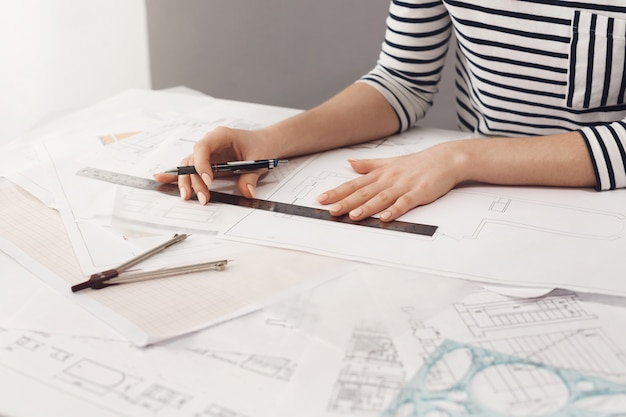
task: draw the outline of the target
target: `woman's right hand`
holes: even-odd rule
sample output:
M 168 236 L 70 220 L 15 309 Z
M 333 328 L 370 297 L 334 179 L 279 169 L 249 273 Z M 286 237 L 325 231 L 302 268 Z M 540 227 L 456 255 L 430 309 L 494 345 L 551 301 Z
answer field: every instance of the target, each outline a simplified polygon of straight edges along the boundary
M 201 205 L 205 205 L 210 199 L 210 186 L 214 177 L 210 164 L 223 162 L 261 159 L 276 158 L 277 155 L 269 154 L 271 150 L 266 136 L 262 130 L 254 131 L 236 129 L 225 127 L 218 127 L 208 133 L 194 145 L 193 153 L 182 159 L 180 163 L 181 166 L 194 166 L 199 174 L 185 175 L 180 175 L 164 173 L 154 173 L 155 180 L 162 183 L 169 183 L 178 182 L 181 198 L 186 201 L 195 193 Z M 260 176 L 263 172 L 251 172 L 239 174 L 237 182 L 240 193 L 247 198 L 254 198 L 256 185 Z

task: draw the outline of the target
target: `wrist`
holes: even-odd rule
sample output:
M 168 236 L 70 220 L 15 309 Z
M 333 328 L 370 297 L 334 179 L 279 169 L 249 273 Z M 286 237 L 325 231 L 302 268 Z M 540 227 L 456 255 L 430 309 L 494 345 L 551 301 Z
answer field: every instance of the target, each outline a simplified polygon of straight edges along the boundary
M 282 137 L 280 129 L 276 129 L 269 125 L 268 127 L 262 128 L 255 131 L 255 140 L 261 152 L 264 157 L 273 158 L 283 158 L 291 155 L 286 155 L 286 150 L 282 141 Z
M 457 140 L 444 143 L 441 145 L 444 151 L 449 155 L 448 158 L 450 166 L 452 179 L 455 185 L 457 185 L 463 182 L 473 180 L 475 173 L 473 172 L 476 165 L 476 161 L 473 161 L 474 157 L 474 153 L 472 151 L 472 144 L 471 140 Z
M 302 135 L 297 133 L 296 129 L 293 128 L 291 119 L 288 119 L 266 127 L 257 131 L 259 135 L 259 139 L 262 141 L 264 150 L 274 158 L 285 158 L 298 156 L 304 153 L 300 148 Z

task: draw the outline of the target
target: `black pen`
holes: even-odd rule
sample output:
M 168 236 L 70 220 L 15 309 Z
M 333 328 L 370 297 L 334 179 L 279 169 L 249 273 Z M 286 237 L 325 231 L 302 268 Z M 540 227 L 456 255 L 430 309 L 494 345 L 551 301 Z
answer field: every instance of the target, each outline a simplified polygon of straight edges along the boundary
M 235 174 L 245 172 L 266 169 L 271 169 L 281 164 L 287 163 L 289 160 L 279 159 L 267 159 L 263 160 L 256 160 L 238 161 L 215 164 L 211 164 L 211 168 L 213 172 L 227 172 Z M 165 171 L 165 173 L 174 173 L 178 175 L 198 174 L 194 166 L 180 166 L 175 169 Z

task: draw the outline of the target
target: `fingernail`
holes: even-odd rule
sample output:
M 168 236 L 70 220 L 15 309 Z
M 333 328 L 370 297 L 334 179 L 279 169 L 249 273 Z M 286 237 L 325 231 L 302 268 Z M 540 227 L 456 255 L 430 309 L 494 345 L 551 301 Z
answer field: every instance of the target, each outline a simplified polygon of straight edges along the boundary
M 207 198 L 205 194 L 201 192 L 198 192 L 197 194 L 198 200 L 201 205 L 206 205 L 207 203 Z
M 252 198 L 256 197 L 255 196 L 255 188 L 252 184 L 248 184 L 247 187 L 247 188 L 249 191 Z
M 332 212 L 336 212 L 341 211 L 342 207 L 340 203 L 335 203 L 329 207 L 329 211 Z
M 390 211 L 384 211 L 380 216 L 381 220 L 386 220 L 390 219 L 392 215 Z
M 187 192 L 185 187 L 180 187 L 179 192 L 180 190 L 180 195 L 181 199 L 186 200 L 187 198 Z
M 201 177 L 203 181 L 206 185 L 207 187 L 211 187 L 210 186 L 212 182 L 211 178 L 207 173 L 203 173 L 201 176 Z
M 327 193 L 322 193 L 324 194 L 320 194 L 317 198 L 317 200 L 319 203 L 323 203 L 328 200 L 328 196 L 329 197 Z
M 360 208 L 359 208 L 352 210 L 350 213 L 350 217 L 356 218 L 360 217 L 363 213 L 363 210 Z

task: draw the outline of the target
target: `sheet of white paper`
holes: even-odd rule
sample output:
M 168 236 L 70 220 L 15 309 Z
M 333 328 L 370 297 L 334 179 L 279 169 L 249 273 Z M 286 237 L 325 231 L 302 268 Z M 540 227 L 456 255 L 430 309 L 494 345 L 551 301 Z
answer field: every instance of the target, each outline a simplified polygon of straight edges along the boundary
M 14 309 L 12 314 L 0 322 L 0 326 L 6 329 L 30 331 L 72 337 L 94 338 L 110 340 L 125 341 L 126 339 L 101 320 L 88 312 L 78 304 L 67 294 L 62 294 L 46 285 L 43 285 L 33 292 L 30 298 L 18 309 Z
M 95 406 L 96 415 L 107 410 L 142 416 L 149 411 L 152 415 L 184 415 L 221 412 L 246 417 L 308 415 L 365 417 L 381 413 L 443 339 L 453 339 L 619 381 L 626 381 L 626 365 L 622 353 L 626 348 L 623 332 L 624 300 L 617 297 L 586 296 L 564 291 L 546 297 L 527 300 L 513 299 L 481 290 L 469 282 L 376 266 L 367 267 L 362 265 L 340 278 L 260 311 L 189 336 L 143 350 L 138 350 L 126 343 L 69 334 L 59 326 L 52 326 L 60 335 L 45 334 L 37 324 L 35 332 L 13 329 L 0 330 L 0 364 L 46 384 L 81 410 Z M 22 310 L 21 327 L 40 320 L 33 311 L 26 316 Z M 507 401 L 503 393 L 498 399 L 498 407 L 518 406 Z M 479 384 L 472 387 L 480 392 L 490 387 Z M 536 388 L 532 401 L 546 389 Z M 444 381 L 454 377 L 453 373 L 444 373 Z M 123 385 L 111 383 L 120 380 L 133 382 Z M 606 407 L 609 400 L 604 398 L 599 406 Z M 510 395 L 517 388 L 510 384 Z M 37 309 L 32 303 L 25 309 Z
M 66 113 L 60 117 L 56 117 L 27 132 L 18 140 L 3 146 L 0 155 L 0 175 L 5 176 L 53 208 L 54 202 L 41 161 L 34 147 L 46 140 L 56 139 L 60 142 L 70 142 L 67 138 L 91 138 L 99 137 L 103 142 L 112 143 L 131 132 L 136 132 L 157 127 L 165 121 L 176 119 L 189 112 L 205 107 L 214 100 L 208 96 L 172 91 L 129 90 L 82 109 Z M 78 150 L 73 144 L 65 149 L 72 155 L 79 151 L 82 146 L 79 142 Z
M 98 291 L 86 291 L 74 294 L 75 300 L 89 311 L 138 345 L 144 345 L 192 332 L 255 310 L 277 299 L 341 275 L 354 268 L 356 264 L 333 258 L 326 258 L 303 253 L 218 240 L 213 237 L 197 234 L 167 250 L 167 256 L 159 257 L 171 266 L 221 259 L 232 259 L 225 271 L 188 274 L 184 276 L 117 286 Z M 0 205 L 6 215 L 0 217 L 0 229 L 7 242 L 13 244 L 3 249 L 41 279 L 65 294 L 69 293 L 70 286 L 85 279 L 73 254 L 71 245 L 57 213 L 45 207 L 41 203 L 14 187 L 6 189 L 0 196 Z M 171 237 L 163 235 L 161 241 Z
M 205 358 L 181 349 L 171 349 L 166 346 L 142 350 L 136 349 L 126 343 L 107 340 L 89 339 L 1 329 L 0 334 L 0 368 L 15 369 L 32 380 L 28 386 L 32 388 L 39 380 L 44 387 L 32 393 L 41 394 L 45 388 L 54 388 L 57 396 L 64 398 L 73 408 L 62 415 L 79 415 L 88 410 L 99 416 L 112 412 L 116 415 L 151 416 L 211 416 L 218 415 L 241 416 L 258 416 L 257 410 L 264 410 L 261 415 L 271 416 L 275 408 L 274 399 L 281 394 L 286 386 L 286 382 L 256 373 L 254 369 L 246 371 L 209 357 Z M 38 400 L 46 404 L 50 400 L 45 394 Z M 253 368 L 255 364 L 248 361 L 248 367 Z M 177 367 L 169 365 L 175 362 Z M 242 395 L 247 401 L 241 401 Z M 22 412 L 29 407 L 22 407 Z
M 212 100 L 210 105 L 206 105 L 189 117 L 167 120 L 145 131 L 121 135 L 114 139 L 109 135 L 81 134 L 69 136 L 46 138 L 40 148 L 40 159 L 47 162 L 49 184 L 47 188 L 54 190 L 55 204 L 59 209 L 83 272 L 89 274 L 115 266 L 127 257 L 128 249 L 113 253 L 101 250 L 111 246 L 112 241 L 123 239 L 130 233 L 162 233 L 166 230 L 178 232 L 206 232 L 216 234 L 232 224 L 246 212 L 242 209 L 217 205 L 203 206 L 193 202 L 186 202 L 172 196 L 124 187 L 76 175 L 80 169 L 88 167 L 148 178 L 154 173 L 171 168 L 185 155 L 192 151 L 193 144 L 218 125 L 246 128 L 257 127 L 296 114 L 296 110 L 218 100 Z M 259 196 L 269 193 L 272 187 L 297 167 L 298 162 L 294 161 L 279 170 L 273 170 L 265 175 L 257 190 Z M 236 193 L 233 180 L 216 180 L 213 189 Z M 298 160 L 304 162 L 306 157 Z
M 37 293 L 42 288 L 46 288 L 45 284 L 4 252 L 4 248 L 10 247 L 11 243 L 0 237 L 0 272 L 0 288 L 7 290 L 0 291 L 0 324 L 11 316 L 19 309 L 33 298 L 33 294 Z M 0 192 L 2 187 L 0 185 Z
M 66 319 L 73 308 L 58 309 L 44 292 L 37 293 L 10 322 L 23 328 L 0 329 L 0 385 L 15 387 L 19 383 L 45 406 L 61 402 L 68 407 L 64 416 L 98 415 L 230 417 L 379 415 L 443 339 L 451 338 L 618 381 L 626 381 L 625 340 L 623 334 L 624 311 L 622 299 L 562 292 L 531 300 L 512 299 L 480 290 L 459 300 L 474 284 L 413 271 L 414 267 L 363 266 L 287 251 L 235 245 L 235 266 L 245 258 L 244 282 L 215 283 L 210 291 L 189 296 L 174 281 L 156 290 L 140 283 L 142 291 L 117 289 L 123 311 L 153 310 L 156 317 L 184 321 L 189 326 L 196 307 L 206 314 L 208 304 L 233 300 L 211 297 L 232 285 L 254 292 L 248 301 L 260 299 L 257 285 L 281 276 L 287 292 L 304 288 L 292 275 L 318 273 L 304 289 L 330 270 L 340 278 L 245 317 L 146 349 L 96 334 L 72 335 L 62 326 L 49 326 L 33 310 L 40 305 L 50 308 L 51 318 Z M 520 242 L 527 242 L 537 256 L 536 268 L 554 272 L 541 285 L 569 277 L 569 265 L 545 265 L 552 246 L 577 241 L 598 242 L 600 252 L 620 237 L 622 215 L 613 210 L 624 205 L 609 193 L 475 187 L 453 191 L 449 204 L 416 210 L 418 222 L 440 221 L 443 232 L 431 241 L 412 242 L 411 255 L 420 259 L 442 250 L 438 265 L 449 262 L 441 273 L 456 275 L 455 264 L 482 273 L 494 262 L 494 276 L 518 268 L 520 263 L 500 255 L 520 249 L 527 260 L 529 247 L 520 248 Z M 147 340 L 146 331 L 97 297 L 114 298 L 111 289 L 78 296 L 67 294 L 68 281 L 59 278 L 81 274 L 59 215 L 11 187 L 1 194 L 0 248 L 77 302 L 90 304 L 93 312 L 106 315 L 124 334 Z M 303 193 L 287 201 L 303 204 L 320 189 L 355 175 L 346 168 L 336 178 L 315 176 L 317 183 L 299 189 Z M 20 390 L 7 391 L 13 402 L 0 404 L 0 412 L 39 414 L 37 407 L 26 407 Z M 206 258 L 206 253 L 221 254 L 219 247 L 199 245 L 200 254 L 187 246 L 170 261 L 186 263 L 189 256 Z M 308 242 L 296 241 L 308 251 L 314 238 L 332 252 L 337 229 L 326 234 L 308 234 Z M 607 266 L 595 264 L 590 277 L 609 277 L 616 257 Z M 399 151 L 384 140 L 373 144 L 383 156 Z M 336 245 L 343 250 L 365 250 L 350 238 Z M 387 242 L 384 234 L 366 242 L 377 251 Z M 275 232 L 290 228 L 295 220 L 282 216 Z M 408 137 L 400 152 L 413 150 Z M 293 230 L 304 233 L 314 232 L 297 224 Z M 337 168 L 352 154 L 327 166 Z M 480 207 L 485 200 L 491 204 L 485 215 Z M 353 150 L 370 154 L 370 145 Z M 255 213 L 245 219 L 266 220 Z M 584 260 L 579 247 L 572 256 Z M 207 276 L 195 281 L 203 289 Z M 184 308 L 167 309 L 170 301 Z M 467 257 L 454 257 L 467 248 Z M 505 399 L 498 406 L 512 406 Z M 496 249 L 504 241 L 512 245 Z M 445 312 L 433 315 L 450 303 Z M 156 333 L 168 332 L 159 325 Z M 464 218 L 458 207 L 469 212 Z M 263 244 L 278 244 L 266 238 Z
M 414 316 L 429 317 L 476 287 L 471 283 L 380 267 L 368 268 L 360 266 L 341 278 L 297 295 L 271 307 L 187 336 L 139 350 L 129 344 L 92 329 L 82 329 L 91 325 L 87 317 L 69 324 L 77 306 L 64 305 L 61 309 L 47 298 L 53 294 L 43 292 L 6 323 L 4 331 L 0 330 L 0 366 L 6 366 L 45 383 L 76 404 L 77 409 L 86 409 L 81 401 L 87 401 L 96 406 L 96 416 L 100 407 L 131 415 L 183 416 L 194 415 L 227 415 L 257 417 L 282 415 L 280 400 L 299 371 L 301 356 L 319 341 L 338 350 L 348 340 L 343 332 L 354 321 L 371 320 L 377 315 L 389 324 L 405 314 L 387 316 L 395 305 L 406 303 L 415 307 Z M 42 317 L 41 306 L 48 308 L 50 318 Z
M 387 321 L 383 315 L 378 321 L 365 320 L 354 324 L 341 347 L 319 340 L 311 342 L 299 362 L 299 369 L 282 399 L 281 416 L 297 415 L 306 416 L 363 416 L 380 415 L 395 401 L 399 392 L 444 340 L 449 339 L 527 359 L 537 363 L 575 371 L 583 375 L 602 378 L 622 384 L 626 382 L 626 362 L 623 357 L 626 341 L 620 324 L 626 318 L 623 306 L 612 306 L 601 298 L 564 291 L 540 298 L 523 300 L 510 298 L 483 290 L 477 290 L 432 317 L 422 318 L 402 302 L 396 305 L 397 316 Z M 569 396 L 565 384 L 576 384 L 574 380 L 547 379 L 540 365 L 531 380 L 517 379 L 514 368 L 496 369 L 489 379 L 472 376 L 471 388 L 466 385 L 463 363 L 456 365 L 449 361 L 434 369 L 429 383 L 432 391 L 438 391 L 441 404 L 454 412 L 450 415 L 475 415 L 463 405 L 479 401 L 489 409 L 500 411 L 501 415 L 530 415 L 529 410 L 546 410 L 554 404 L 574 404 L 578 399 Z M 595 397 L 595 402 L 579 408 L 583 415 L 594 415 L 607 410 L 622 411 L 624 397 L 607 395 Z M 404 326 L 404 332 L 393 334 L 388 327 Z M 327 319 L 318 325 L 331 325 Z M 306 389 L 315 385 L 315 390 Z
M 536 287 L 558 287 L 602 293 L 626 295 L 626 287 L 621 266 L 617 261 L 626 248 L 626 193 L 620 190 L 608 193 L 598 193 L 590 189 L 556 189 L 544 187 L 515 187 L 466 185 L 456 188 L 434 203 L 419 207 L 402 216 L 400 220 L 439 226 L 437 232 L 431 237 L 382 230 L 292 216 L 282 216 L 258 210 L 252 212 L 223 234 L 226 238 L 311 252 L 492 283 Z M 350 158 L 384 157 L 416 151 L 461 136 L 458 132 L 415 129 L 392 138 L 361 146 L 327 152 L 319 155 L 279 185 L 269 199 L 318 208 L 315 196 L 355 176 L 346 161 Z

